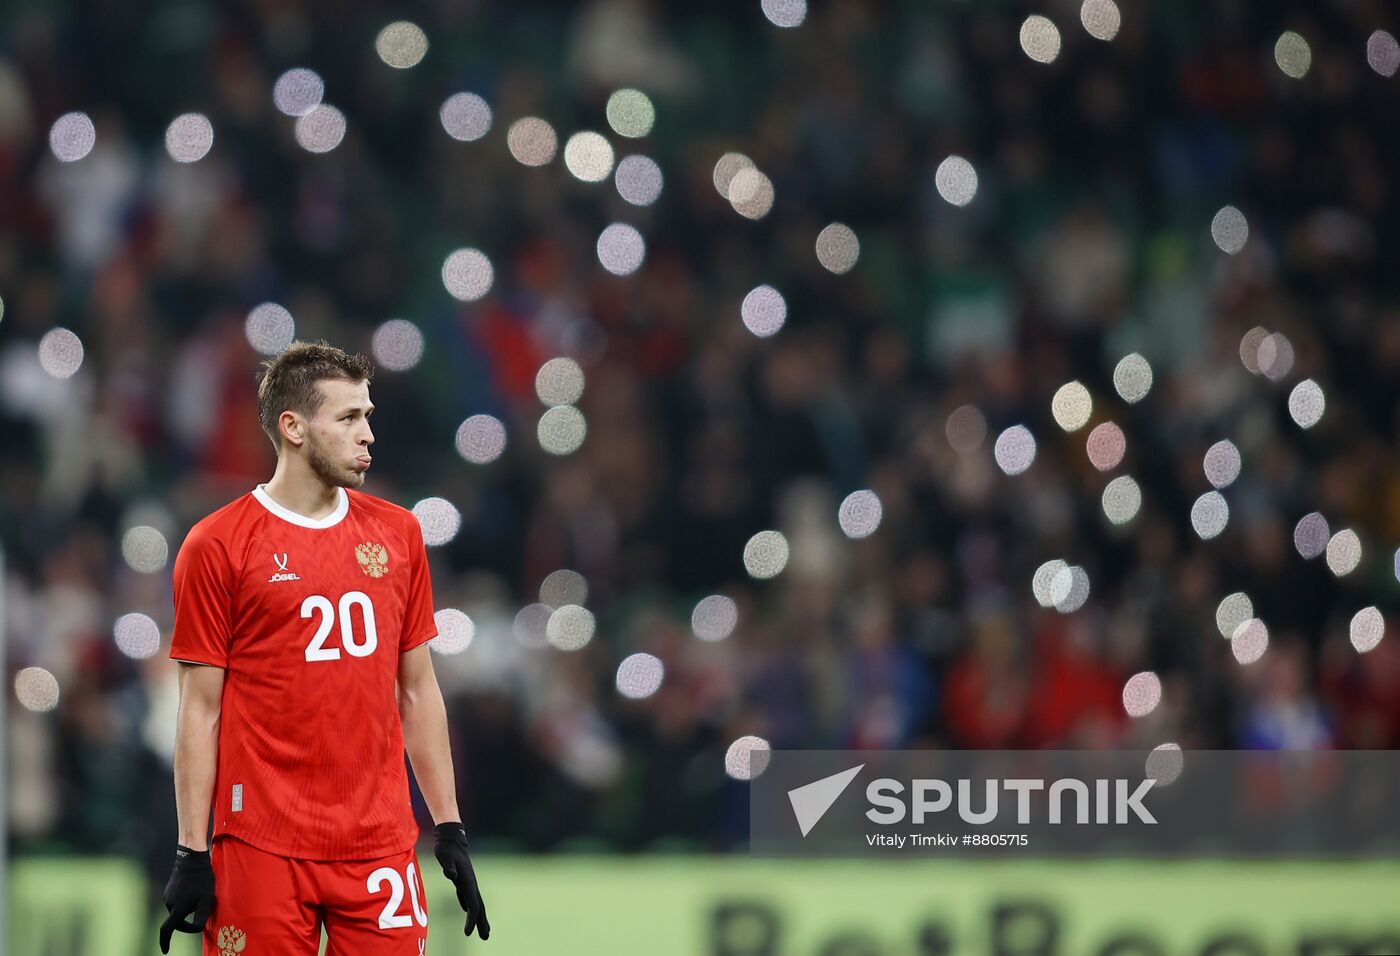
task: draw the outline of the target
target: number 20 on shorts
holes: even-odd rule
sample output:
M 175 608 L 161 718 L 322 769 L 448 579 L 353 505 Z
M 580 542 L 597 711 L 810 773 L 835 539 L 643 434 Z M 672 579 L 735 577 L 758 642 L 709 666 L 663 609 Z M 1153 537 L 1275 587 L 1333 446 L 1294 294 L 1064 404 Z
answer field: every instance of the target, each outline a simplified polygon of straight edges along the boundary
M 418 874 L 414 863 L 409 862 L 403 877 L 392 867 L 380 867 L 369 875 L 366 885 L 368 892 L 377 896 L 386 882 L 389 889 L 389 898 L 378 916 L 378 926 L 382 929 L 393 929 L 409 927 L 416 921 L 420 927 L 428 927 L 428 916 L 420 902 Z M 405 878 L 407 883 L 413 915 L 398 912 L 403 902 Z

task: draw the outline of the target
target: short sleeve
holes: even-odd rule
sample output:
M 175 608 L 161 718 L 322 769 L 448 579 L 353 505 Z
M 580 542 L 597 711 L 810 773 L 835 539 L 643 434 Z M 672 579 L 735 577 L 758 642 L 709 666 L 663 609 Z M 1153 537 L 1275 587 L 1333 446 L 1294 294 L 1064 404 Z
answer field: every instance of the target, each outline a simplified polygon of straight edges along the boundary
M 234 580 L 232 562 L 224 543 L 196 525 L 185 539 L 176 557 L 173 573 L 174 629 L 170 654 L 172 659 L 227 668 L 232 633 L 232 600 Z
M 409 548 L 409 591 L 406 602 L 399 649 L 401 653 L 414 649 L 437 636 L 430 569 L 421 530 L 416 519 L 411 516 L 404 532 Z

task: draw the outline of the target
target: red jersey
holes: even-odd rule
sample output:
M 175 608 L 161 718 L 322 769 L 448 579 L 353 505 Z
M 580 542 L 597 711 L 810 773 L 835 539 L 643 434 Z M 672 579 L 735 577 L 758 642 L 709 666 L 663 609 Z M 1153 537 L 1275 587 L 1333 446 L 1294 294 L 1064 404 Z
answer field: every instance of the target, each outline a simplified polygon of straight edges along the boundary
M 339 505 L 331 515 L 315 521 L 280 506 L 260 487 L 196 523 L 182 544 L 173 568 L 175 619 L 171 658 L 225 668 L 214 805 L 215 835 L 228 834 L 269 852 L 303 860 L 373 859 L 410 848 L 419 836 L 410 805 L 396 683 L 400 655 L 436 636 L 429 570 L 420 527 L 411 511 L 363 493 L 339 489 Z

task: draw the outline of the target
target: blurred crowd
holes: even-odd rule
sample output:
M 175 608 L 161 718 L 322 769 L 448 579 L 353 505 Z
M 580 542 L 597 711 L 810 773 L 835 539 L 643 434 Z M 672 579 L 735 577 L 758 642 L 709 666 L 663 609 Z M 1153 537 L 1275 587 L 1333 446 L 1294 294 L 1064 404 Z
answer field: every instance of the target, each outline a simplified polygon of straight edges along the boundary
M 523 849 L 742 847 L 747 809 L 740 738 L 804 748 L 1400 747 L 1400 649 L 1393 634 L 1362 655 L 1348 625 L 1364 606 L 1394 611 L 1400 522 L 1400 311 L 1397 307 L 1396 83 L 1366 59 L 1371 31 L 1397 27 L 1394 9 L 1371 2 L 1124 4 L 1122 29 L 1107 43 L 1085 33 L 1077 3 L 827 0 L 786 30 L 745 2 L 427 0 L 403 12 L 427 31 L 429 55 L 408 71 L 380 63 L 372 41 L 391 16 L 377 4 L 52 4 L 0 13 L 0 492 L 10 758 L 8 835 L 17 851 L 128 851 L 164 863 L 175 830 L 170 765 L 177 689 L 166 649 L 136 660 L 112 640 L 115 618 L 136 611 L 171 626 L 169 564 L 145 574 L 123 561 L 122 536 L 136 524 L 161 529 L 173 554 L 192 523 L 270 476 L 274 458 L 257 422 L 248 310 L 266 300 L 287 306 L 299 336 L 365 352 L 387 318 L 409 319 L 428 343 L 415 368 L 375 375 L 376 468 L 364 490 L 407 506 L 436 495 L 461 511 L 460 533 L 431 552 L 436 600 L 475 623 L 469 648 L 435 657 L 449 705 L 464 816 L 483 844 Z M 652 134 L 613 145 L 657 160 L 666 183 L 656 204 L 638 208 L 553 161 L 535 169 L 513 160 L 504 134 L 515 118 L 539 115 L 560 131 L 607 130 L 603 104 L 620 87 L 641 88 L 657 105 Z M 584 367 L 587 439 L 572 455 L 547 455 L 536 442 L 536 370 L 562 354 Z M 517 617 L 558 569 L 581 575 L 598 630 L 582 650 L 538 646 Z M 318 71 L 349 132 L 328 154 L 304 151 L 271 100 L 274 80 L 297 65 Z M 1127 455 L 1105 474 L 1051 417 L 1051 396 L 1074 379 L 1095 398 L 1091 421 L 1121 425 Z M 1226 438 L 1243 458 L 1224 533 L 1203 541 L 1191 524 L 1207 447 Z M 1343 577 L 1294 548 L 1294 523 L 1313 510 L 1361 537 L 1361 565 Z M 742 151 L 773 181 L 773 210 L 756 222 L 737 214 L 713 182 L 717 159 Z M 1241 665 L 1216 623 L 1218 603 L 1243 591 L 1270 634 L 1262 659 Z M 1031 589 L 1036 568 L 1056 557 L 1085 569 L 1091 593 L 1072 614 L 1041 606 Z M 443 257 L 460 245 L 483 249 L 495 267 L 490 295 L 462 304 L 442 288 Z M 648 242 L 644 266 L 621 278 L 600 267 L 594 240 L 610 221 L 633 223 Z M 437 108 L 455 91 L 479 93 L 495 112 L 491 132 L 473 143 L 446 136 Z M 453 446 L 458 425 L 476 413 L 503 420 L 509 441 L 499 460 L 472 465 Z M 190 109 L 212 120 L 214 149 L 191 165 L 166 155 L 165 125 Z M 97 144 L 83 160 L 61 163 L 48 148 L 51 123 L 72 109 L 92 116 Z M 73 330 L 85 346 L 81 369 L 65 380 L 42 371 L 36 343 L 55 326 Z M 832 220 L 849 224 L 861 242 L 856 268 L 835 276 L 813 254 L 817 233 Z M 740 301 L 762 283 L 786 296 L 787 324 L 767 339 L 740 322 Z M 766 528 L 784 533 L 792 556 L 772 581 L 745 573 L 745 542 Z M 659 690 L 635 701 L 615 688 L 618 663 L 639 651 L 665 665 Z M 62 688 L 55 710 L 23 709 L 8 683 L 24 667 L 46 668 Z M 997 434 L 1020 423 L 1036 437 L 1036 459 L 1023 474 L 1005 475 L 992 454 Z M 858 488 L 877 494 L 884 517 L 868 538 L 843 535 L 837 506 Z M 1241 345 L 1254 326 L 1286 335 L 1294 361 L 1275 381 Z M 1017 32 L 1032 11 L 1058 22 L 1063 46 L 1050 64 L 1028 58 Z M 961 208 L 940 197 L 934 170 L 952 154 L 976 167 L 977 195 Z M 734 600 L 738 624 L 720 641 L 695 636 L 691 611 L 713 593 Z M 1114 394 L 1113 368 L 1133 351 L 1152 363 L 1152 391 L 1133 405 Z M 1100 507 L 1105 484 L 1123 473 L 1138 479 L 1142 510 L 1119 526 Z M 1288 390 L 1307 377 L 1324 387 L 1326 414 L 1307 431 L 1289 418 Z M 1211 218 L 1228 203 L 1248 217 L 1249 241 L 1233 256 L 1212 241 Z M 1285 29 L 1308 39 L 1312 64 L 1300 80 L 1275 65 L 1274 43 Z M 1145 670 L 1160 678 L 1161 702 L 1138 718 L 1124 710 L 1124 684 Z

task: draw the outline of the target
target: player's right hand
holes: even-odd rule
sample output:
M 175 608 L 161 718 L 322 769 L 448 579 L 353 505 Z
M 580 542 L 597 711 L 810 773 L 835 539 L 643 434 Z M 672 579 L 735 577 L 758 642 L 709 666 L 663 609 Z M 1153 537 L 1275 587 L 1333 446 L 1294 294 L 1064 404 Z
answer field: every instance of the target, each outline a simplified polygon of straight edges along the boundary
M 169 914 L 160 927 L 159 941 L 162 953 L 168 953 L 172 932 L 201 933 L 210 914 L 214 898 L 214 875 L 209 851 L 195 851 L 183 846 L 177 846 L 174 868 L 164 891 L 164 903 Z
M 475 927 L 481 941 L 489 938 L 490 926 L 473 867 L 468 852 L 468 844 L 465 829 L 460 822 L 438 824 L 434 830 L 434 852 L 446 876 L 455 886 L 458 900 L 466 915 L 464 934 L 470 936 Z

